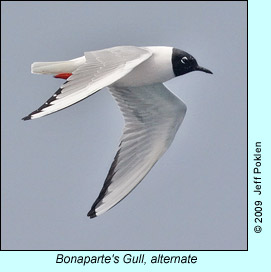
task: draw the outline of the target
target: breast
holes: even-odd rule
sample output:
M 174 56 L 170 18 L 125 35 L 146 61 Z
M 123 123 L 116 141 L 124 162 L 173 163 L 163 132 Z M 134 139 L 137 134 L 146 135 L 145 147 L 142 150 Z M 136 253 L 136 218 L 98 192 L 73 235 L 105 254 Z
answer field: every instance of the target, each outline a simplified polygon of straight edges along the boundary
M 152 52 L 152 56 L 144 62 L 140 64 L 140 65 L 136 67 L 128 74 L 113 84 L 112 86 L 117 87 L 137 87 L 145 85 L 150 85 L 152 84 L 164 82 L 171 79 L 175 77 L 173 71 L 171 59 L 172 57 L 172 53 L 173 47 L 141 47 L 148 50 Z

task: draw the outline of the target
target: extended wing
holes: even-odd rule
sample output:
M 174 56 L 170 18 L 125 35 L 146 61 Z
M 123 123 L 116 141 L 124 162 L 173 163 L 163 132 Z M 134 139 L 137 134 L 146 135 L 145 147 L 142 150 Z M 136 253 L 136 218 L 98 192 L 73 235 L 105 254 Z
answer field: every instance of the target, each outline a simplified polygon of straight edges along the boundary
M 112 84 L 130 72 L 141 63 L 149 58 L 153 54 L 145 49 L 132 46 L 120 46 L 102 50 L 87 52 L 85 54 L 85 63 L 81 65 L 73 71 L 71 76 L 67 80 L 55 93 L 52 97 L 47 100 L 42 106 L 22 119 L 27 120 L 41 117 L 52 113 L 72 105 L 89 96 L 101 89 Z M 70 62 L 53 62 L 51 74 L 61 73 L 60 68 L 63 67 L 63 72 L 70 71 L 71 67 L 74 63 Z M 38 73 L 50 73 L 50 66 L 48 62 L 43 68 L 41 63 L 34 63 L 32 66 L 32 71 Z M 65 69 L 65 63 L 70 66 Z
M 163 84 L 158 84 L 154 85 L 134 88 L 109 88 L 112 94 L 116 100 L 124 116 L 125 122 L 125 127 L 118 150 L 105 181 L 102 189 L 99 195 L 88 214 L 92 218 L 105 212 L 114 206 L 132 191 L 139 183 L 168 148 L 173 140 L 176 133 L 185 116 L 186 110 L 186 105 L 166 88 Z

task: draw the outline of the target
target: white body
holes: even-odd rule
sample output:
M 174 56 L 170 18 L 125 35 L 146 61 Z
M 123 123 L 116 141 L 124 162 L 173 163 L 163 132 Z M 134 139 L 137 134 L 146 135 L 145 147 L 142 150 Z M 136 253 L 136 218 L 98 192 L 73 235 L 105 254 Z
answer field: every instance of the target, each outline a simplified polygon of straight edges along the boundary
M 165 82 L 175 77 L 173 72 L 171 60 L 173 47 L 157 46 L 152 46 L 150 47 L 139 47 L 145 49 L 152 53 L 151 57 L 144 61 L 141 65 L 136 67 L 128 74 L 112 84 L 113 86 L 124 87 L 135 87 Z M 31 72 L 39 74 L 54 74 L 54 75 L 62 73 L 72 73 L 81 66 L 86 63 L 86 57 L 85 56 L 67 61 L 49 62 L 36 62 L 32 64 Z
M 152 56 L 141 64 L 141 65 L 136 67 L 128 74 L 113 84 L 114 86 L 123 87 L 136 87 L 158 83 L 164 82 L 169 80 L 175 77 L 173 72 L 171 59 L 172 55 L 172 47 L 163 47 L 153 46 L 151 47 L 142 47 L 143 49 L 145 48 L 152 52 Z

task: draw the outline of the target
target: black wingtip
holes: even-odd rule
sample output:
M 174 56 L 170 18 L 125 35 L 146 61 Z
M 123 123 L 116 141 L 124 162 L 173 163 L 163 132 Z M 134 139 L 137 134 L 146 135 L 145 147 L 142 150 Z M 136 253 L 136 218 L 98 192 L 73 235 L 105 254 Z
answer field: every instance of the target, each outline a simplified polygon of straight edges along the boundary
M 87 216 L 91 217 L 90 218 L 90 219 L 93 218 L 97 217 L 95 210 L 96 209 L 92 209 L 88 212 Z
M 29 115 L 24 117 L 21 119 L 25 121 L 27 120 L 31 120 L 31 115 Z

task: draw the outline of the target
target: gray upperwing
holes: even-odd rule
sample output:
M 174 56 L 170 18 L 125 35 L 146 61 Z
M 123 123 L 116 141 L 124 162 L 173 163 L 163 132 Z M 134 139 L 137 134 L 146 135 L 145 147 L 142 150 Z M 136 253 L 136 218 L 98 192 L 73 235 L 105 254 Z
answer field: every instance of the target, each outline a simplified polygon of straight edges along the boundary
M 110 85 L 130 72 L 141 63 L 149 58 L 153 53 L 141 48 L 132 46 L 121 46 L 102 50 L 87 52 L 85 54 L 86 62 L 78 67 L 61 87 L 57 91 L 54 95 L 50 98 L 39 108 L 23 118 L 25 120 L 37 118 L 50 114 L 72 105 L 93 94 L 103 88 Z

